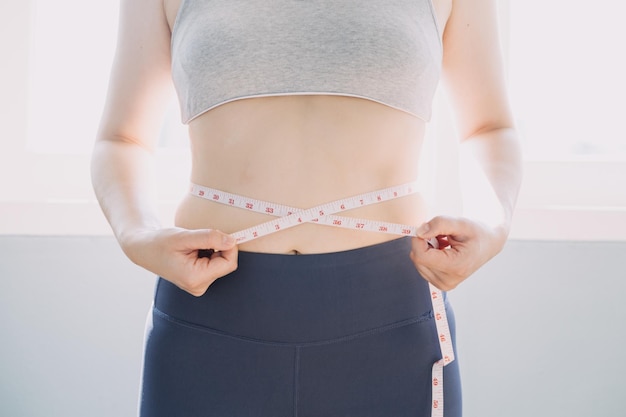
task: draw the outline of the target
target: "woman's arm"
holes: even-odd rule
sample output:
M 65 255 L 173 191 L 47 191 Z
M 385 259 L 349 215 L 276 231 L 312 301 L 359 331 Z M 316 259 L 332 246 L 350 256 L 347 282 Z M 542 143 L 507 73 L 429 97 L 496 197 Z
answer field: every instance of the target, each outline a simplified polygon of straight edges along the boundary
M 108 95 L 92 157 L 92 184 L 103 211 L 124 251 L 133 262 L 170 280 L 182 288 L 196 295 L 202 294 L 214 280 L 236 268 L 236 250 L 233 240 L 221 232 L 206 230 L 190 231 L 178 228 L 162 229 L 156 212 L 153 164 L 153 156 L 165 107 L 171 95 L 170 58 L 170 32 L 161 0 L 122 0 L 121 6 L 118 42 L 110 80 Z M 207 248 L 219 250 L 210 258 L 198 258 L 197 250 Z
M 444 59 L 443 80 L 455 113 L 457 127 L 462 143 L 463 168 L 478 166 L 477 175 L 462 174 L 464 217 L 458 218 L 439 216 L 424 224 L 420 229 L 420 239 L 415 239 L 411 256 L 422 275 L 440 289 L 447 290 L 454 288 L 502 249 L 509 232 L 512 215 L 521 181 L 521 154 L 507 95 L 501 59 L 495 0 L 453 0 L 451 13 L 444 31 Z M 425 240 L 437 236 L 445 250 L 435 250 L 429 247 Z
M 501 225 L 507 233 L 521 180 L 521 160 L 518 140 L 509 103 L 502 61 L 497 24 L 496 0 L 454 0 L 453 7 L 445 33 L 445 44 L 443 81 L 454 110 L 458 133 L 462 142 L 462 158 L 470 158 L 469 166 L 476 162 L 486 177 L 501 206 Z M 480 215 L 474 208 L 478 202 L 473 200 L 473 196 L 480 197 L 481 192 L 473 193 L 471 187 L 464 187 L 464 205 L 471 210 L 465 212 L 470 215 Z M 461 178 L 468 178 L 465 174 Z

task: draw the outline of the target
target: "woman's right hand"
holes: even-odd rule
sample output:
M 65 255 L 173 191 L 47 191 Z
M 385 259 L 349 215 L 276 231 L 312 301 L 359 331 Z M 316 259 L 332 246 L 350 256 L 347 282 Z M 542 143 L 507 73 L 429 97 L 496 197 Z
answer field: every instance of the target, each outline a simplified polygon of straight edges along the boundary
M 122 247 L 127 256 L 136 264 L 166 279 L 185 291 L 197 297 L 203 295 L 211 284 L 217 279 L 234 271 L 237 267 L 238 250 L 234 238 L 220 231 L 208 229 L 190 230 L 179 228 L 166 228 L 154 230 L 143 230 L 133 233 L 121 242 Z

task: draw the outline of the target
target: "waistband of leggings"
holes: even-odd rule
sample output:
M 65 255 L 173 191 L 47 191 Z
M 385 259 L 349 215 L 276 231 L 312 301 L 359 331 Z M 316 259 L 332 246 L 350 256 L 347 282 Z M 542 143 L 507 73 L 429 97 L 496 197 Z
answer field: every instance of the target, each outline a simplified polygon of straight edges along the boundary
M 432 312 L 428 284 L 419 274 L 409 257 L 411 238 L 401 238 L 384 243 L 347 251 L 320 254 L 292 255 L 239 252 L 238 270 L 215 281 L 203 296 L 197 297 L 187 293 L 164 279 L 159 279 L 155 299 L 155 309 L 176 320 L 230 335 L 268 342 L 309 343 L 338 339 L 414 319 L 430 318 Z

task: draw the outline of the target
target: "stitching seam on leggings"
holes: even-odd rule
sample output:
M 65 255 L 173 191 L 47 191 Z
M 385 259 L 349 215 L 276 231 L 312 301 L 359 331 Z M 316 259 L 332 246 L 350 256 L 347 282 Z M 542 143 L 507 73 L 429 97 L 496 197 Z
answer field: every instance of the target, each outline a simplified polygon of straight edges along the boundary
M 195 330 L 246 342 L 272 346 L 297 347 L 303 347 L 320 346 L 343 342 L 385 332 L 391 330 L 401 327 L 424 322 L 434 318 L 432 310 L 429 311 L 417 317 L 403 320 L 368 330 L 349 335 L 322 341 L 304 342 L 290 342 L 268 341 L 232 334 L 190 323 L 173 317 L 155 307 L 152 309 L 158 316 L 172 323 Z
M 299 376 L 300 354 L 300 347 L 295 345 L 294 364 L 294 382 L 293 391 L 294 389 L 293 398 L 293 403 L 294 407 L 293 414 L 294 417 L 298 417 L 298 410 L 299 388 Z

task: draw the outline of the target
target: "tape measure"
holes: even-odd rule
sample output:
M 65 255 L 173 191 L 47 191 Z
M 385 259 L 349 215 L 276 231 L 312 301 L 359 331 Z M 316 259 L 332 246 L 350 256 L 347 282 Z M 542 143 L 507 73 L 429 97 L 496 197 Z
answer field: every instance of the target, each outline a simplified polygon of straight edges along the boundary
M 326 203 L 312 208 L 302 209 L 263 201 L 191 183 L 190 194 L 218 203 L 258 213 L 270 215 L 276 218 L 232 234 L 238 243 L 242 243 L 305 223 L 315 223 L 355 230 L 371 231 L 406 236 L 417 236 L 417 227 L 407 225 L 341 216 L 336 214 L 353 209 L 383 202 L 415 193 L 418 189 L 415 181 Z M 432 366 L 432 396 L 431 417 L 443 417 L 444 408 L 443 389 L 443 368 L 455 359 L 445 307 L 445 303 L 442 291 L 429 283 L 430 294 L 442 358 Z M 428 241 L 431 246 L 438 248 L 438 241 L 434 238 Z

